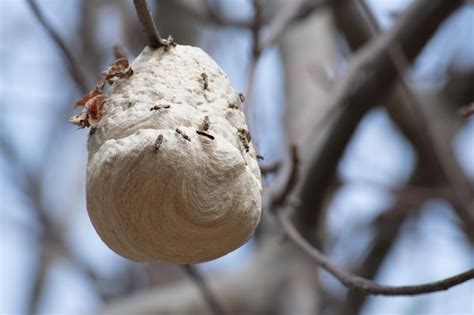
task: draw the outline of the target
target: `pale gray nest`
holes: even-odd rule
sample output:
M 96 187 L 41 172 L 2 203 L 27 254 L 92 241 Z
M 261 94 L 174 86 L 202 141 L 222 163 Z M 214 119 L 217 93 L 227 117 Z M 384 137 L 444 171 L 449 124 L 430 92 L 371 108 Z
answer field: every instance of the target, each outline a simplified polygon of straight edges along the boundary
M 239 98 L 231 86 L 229 79 L 212 59 L 199 48 L 178 45 L 168 51 L 145 49 L 132 64 L 133 75 L 115 82 L 109 90 L 98 127 L 90 137 L 88 145 L 89 157 L 87 172 L 87 207 L 93 224 L 103 241 L 118 254 L 134 260 L 149 261 L 157 260 L 188 264 L 202 262 L 217 258 L 239 247 L 251 237 L 260 219 L 261 207 L 261 180 L 255 152 L 246 133 L 247 128 L 242 111 L 238 109 Z M 209 128 L 203 124 L 206 115 L 209 120 Z M 203 131 L 214 138 L 201 134 L 195 131 Z

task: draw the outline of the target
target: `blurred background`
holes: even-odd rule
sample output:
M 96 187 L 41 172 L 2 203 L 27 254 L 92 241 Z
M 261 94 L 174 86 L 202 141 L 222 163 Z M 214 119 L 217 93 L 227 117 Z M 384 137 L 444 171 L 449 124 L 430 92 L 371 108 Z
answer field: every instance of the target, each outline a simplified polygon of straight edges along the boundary
M 171 34 L 179 44 L 197 45 L 211 55 L 229 76 L 236 90 L 247 93 L 250 129 L 261 156 L 265 179 L 264 194 L 277 181 L 290 145 L 297 145 L 301 156 L 301 182 L 295 193 L 302 205 L 297 208 L 296 223 L 304 235 L 326 253 L 339 267 L 386 285 L 416 284 L 445 278 L 474 267 L 473 187 L 474 177 L 474 116 L 464 118 L 458 111 L 474 101 L 474 6 L 471 1 L 432 0 L 441 8 L 438 15 L 420 16 L 420 21 L 428 20 L 417 30 L 416 19 L 411 19 L 414 29 L 400 43 L 412 65 L 403 74 L 403 80 L 389 71 L 372 87 L 362 98 L 355 96 L 342 105 L 334 101 L 348 72 L 370 44 L 385 34 L 377 35 L 367 11 L 373 14 L 383 33 L 392 31 L 414 0 L 337 0 L 333 1 L 263 0 L 255 4 L 250 0 L 158 0 L 149 2 L 162 35 Z M 71 65 L 60 47 L 34 13 L 30 1 L 0 0 L 0 234 L 0 314 L 29 314 L 158 313 L 208 312 L 195 283 L 180 266 L 161 263 L 136 263 L 117 256 L 102 243 L 89 221 L 85 205 L 86 145 L 88 133 L 68 123 L 75 102 L 85 91 L 71 73 Z M 472 280 L 446 291 L 414 297 L 367 297 L 349 292 L 335 279 L 319 268 L 287 240 L 270 211 L 265 212 L 255 238 L 231 254 L 196 267 L 226 310 L 239 314 L 359 314 L 474 315 L 474 284 Z M 34 2 L 44 22 L 55 31 L 73 57 L 87 89 L 93 88 L 102 71 L 115 59 L 113 46 L 122 48 L 132 60 L 146 44 L 131 1 L 121 0 L 45 0 Z M 367 88 L 378 64 L 376 56 L 350 89 Z M 277 33 L 273 22 L 297 9 L 298 13 Z M 274 41 L 255 50 L 255 44 L 275 33 Z

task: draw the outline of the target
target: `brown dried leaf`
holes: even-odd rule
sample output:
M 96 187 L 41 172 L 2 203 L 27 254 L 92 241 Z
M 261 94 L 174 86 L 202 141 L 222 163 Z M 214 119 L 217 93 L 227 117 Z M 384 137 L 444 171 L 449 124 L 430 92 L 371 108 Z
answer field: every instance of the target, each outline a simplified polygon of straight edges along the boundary
M 80 99 L 75 103 L 75 107 L 81 106 L 85 106 L 88 101 L 96 96 L 101 95 L 102 95 L 103 91 L 103 88 L 105 84 L 105 81 L 103 80 L 99 80 L 101 81 L 98 81 L 95 88 L 86 94 Z
M 92 90 L 86 94 L 80 99 L 75 103 L 75 107 L 84 106 L 85 106 L 88 101 L 93 98 L 97 96 L 103 94 L 100 92 L 95 89 L 94 89 Z
M 82 128 L 91 127 L 97 127 L 98 123 L 102 116 L 102 109 L 107 97 L 101 94 L 100 94 L 93 97 L 86 102 L 85 107 L 86 107 L 82 112 L 77 115 L 73 116 L 69 119 L 69 122 Z
M 104 71 L 101 73 L 104 75 L 104 79 L 108 82 L 111 83 L 117 79 L 121 79 L 130 77 L 133 73 L 133 71 L 129 63 L 128 59 L 124 58 L 119 58 Z
M 97 95 L 88 101 L 85 106 L 86 106 L 89 120 L 92 120 L 97 121 L 101 119 L 102 115 L 102 108 L 107 98 L 106 96 L 102 95 Z
M 103 89 L 105 85 L 106 81 L 102 79 L 103 80 L 99 80 L 96 84 L 96 88 L 95 89 L 100 92 L 102 93 L 103 91 Z

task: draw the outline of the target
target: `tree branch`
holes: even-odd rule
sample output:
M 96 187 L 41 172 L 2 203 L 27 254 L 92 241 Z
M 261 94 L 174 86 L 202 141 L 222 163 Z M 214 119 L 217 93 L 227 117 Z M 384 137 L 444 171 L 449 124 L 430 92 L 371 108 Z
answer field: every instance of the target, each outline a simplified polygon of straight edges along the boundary
M 418 196 L 414 198 L 406 196 L 406 192 L 394 195 L 396 199 L 393 205 L 378 216 L 372 220 L 372 225 L 375 229 L 375 234 L 368 250 L 365 256 L 353 270 L 352 273 L 368 279 L 374 279 L 377 275 L 379 270 L 383 265 L 387 257 L 401 235 L 403 223 L 409 218 L 416 214 L 420 206 L 431 197 L 431 193 L 416 193 Z M 346 295 L 345 302 L 337 304 L 338 314 L 342 315 L 353 314 L 359 314 L 361 308 L 366 300 L 367 296 L 362 295 L 355 291 L 351 291 Z M 409 187 L 425 187 L 431 184 L 431 179 L 429 175 L 429 170 L 424 163 L 419 162 L 413 173 L 409 182 Z
M 425 147 L 425 151 L 430 153 L 436 165 L 436 169 L 440 170 L 444 178 L 452 188 L 454 202 L 457 204 L 457 213 L 461 220 L 469 227 L 474 227 L 474 205 L 473 192 L 470 186 L 469 180 L 459 168 L 454 160 L 449 157 L 450 153 L 442 149 L 443 145 L 441 144 L 434 131 L 433 125 L 425 113 L 420 99 L 410 87 L 403 74 L 409 69 L 409 64 L 398 43 L 396 42 L 386 47 L 390 58 L 400 82 L 403 94 L 401 95 L 410 107 L 412 113 L 415 117 L 417 122 L 414 126 L 418 137 L 420 145 Z M 365 15 L 367 20 L 373 31 L 374 35 L 380 33 L 380 28 L 370 9 L 363 0 L 356 0 Z
M 468 270 L 457 275 L 441 280 L 418 285 L 402 286 L 393 286 L 381 285 L 369 280 L 349 273 L 336 266 L 330 259 L 304 239 L 291 222 L 289 218 L 289 210 L 277 212 L 278 219 L 282 226 L 284 231 L 291 241 L 295 244 L 316 262 L 322 268 L 328 272 L 341 282 L 346 288 L 358 291 L 364 294 L 371 295 L 400 296 L 413 295 L 417 295 L 447 290 L 452 287 L 468 281 L 474 279 L 474 268 Z
M 263 50 L 271 45 L 287 30 L 291 23 L 300 18 L 304 17 L 308 15 L 316 9 L 320 8 L 326 5 L 331 1 L 327 0 L 317 0 L 315 1 L 301 0 L 299 1 L 288 1 L 283 7 L 270 22 L 267 35 L 260 40 L 257 47 L 258 51 L 262 52 Z
M 304 275 L 308 282 L 312 282 L 311 278 L 314 273 L 314 265 L 307 259 L 301 259 L 300 251 L 288 242 L 282 242 L 280 235 L 275 233 L 265 240 L 265 245 L 258 249 L 250 262 L 246 263 L 236 270 L 223 274 L 216 273 L 211 275 L 206 279 L 206 283 L 212 290 L 215 296 L 230 314 L 259 314 L 276 313 L 280 302 L 289 297 L 280 289 L 295 285 L 298 278 Z M 201 315 L 210 314 L 205 302 L 201 297 L 202 293 L 196 289 L 194 284 L 187 281 L 180 281 L 168 285 L 155 287 L 108 303 L 98 314 L 105 315 L 142 314 L 184 314 Z M 315 308 L 307 308 L 305 312 L 297 314 L 315 314 Z M 305 287 L 311 294 L 315 292 Z M 308 303 L 313 303 L 315 299 L 310 299 Z
M 184 270 L 190 277 L 195 283 L 200 290 L 207 304 L 213 315 L 220 315 L 225 314 L 223 307 L 220 304 L 203 278 L 197 270 L 193 266 L 189 265 L 183 265 Z
M 474 102 L 470 104 L 462 107 L 458 112 L 458 113 L 461 117 L 466 118 L 472 115 L 474 115 Z
M 264 50 L 271 46 L 288 28 L 290 24 L 309 15 L 313 11 L 326 5 L 331 1 L 327 0 L 319 0 L 311 1 L 307 0 L 295 1 L 291 1 L 285 4 L 269 22 L 268 31 L 265 36 L 261 36 L 260 33 L 261 29 L 265 22 L 262 8 L 259 0 L 253 0 L 252 2 L 254 10 L 254 17 L 247 27 L 252 33 L 252 51 L 248 73 L 248 81 L 246 94 L 248 100 L 245 106 L 244 111 L 247 117 L 249 116 L 249 106 L 252 95 L 255 70 L 259 59 Z
M 122 44 L 114 44 L 112 48 L 113 50 L 113 54 L 115 59 L 126 58 L 128 58 L 128 55 L 125 48 Z
M 32 0 L 27 0 L 27 3 L 36 18 L 45 30 L 61 51 L 67 63 L 68 69 L 72 77 L 79 88 L 82 92 L 88 90 L 88 86 L 87 81 L 84 74 L 82 70 L 74 58 L 72 54 L 62 39 L 45 18 L 41 12 L 37 4 Z
M 280 161 L 276 161 L 274 162 L 260 165 L 260 171 L 263 177 L 269 174 L 278 172 L 278 171 L 280 168 L 282 163 Z
M 134 4 L 136 11 L 137 15 L 145 33 L 148 42 L 148 46 L 152 48 L 156 48 L 165 47 L 169 46 L 170 43 L 162 38 L 161 37 L 155 24 L 149 8 L 146 0 L 134 0 Z
M 262 52 L 259 48 L 260 34 L 261 28 L 263 24 L 263 14 L 261 5 L 259 0 L 253 0 L 252 2 L 254 13 L 254 17 L 250 29 L 252 33 L 252 49 L 248 71 L 248 76 L 246 94 L 246 101 L 244 105 L 243 110 L 247 119 L 250 125 L 249 117 L 251 117 L 250 112 L 250 104 L 252 103 L 253 95 L 253 89 L 255 74 L 256 67 L 259 59 Z
M 351 60 L 346 75 L 338 80 L 338 84 L 327 102 L 327 108 L 344 106 L 343 110 L 334 117 L 328 132 L 322 141 L 316 136 L 322 132 L 315 125 L 312 131 L 315 140 L 308 144 L 309 156 L 306 158 L 312 161 L 304 171 L 299 196 L 301 204 L 296 214 L 299 222 L 306 222 L 305 225 L 310 226 L 318 217 L 315 210 L 320 208 L 324 200 L 327 184 L 333 176 L 345 148 L 360 120 L 367 111 L 377 104 L 391 87 L 397 76 L 386 49 L 395 43 L 399 43 L 404 50 L 410 61 L 414 59 L 444 19 L 460 5 L 460 1 L 442 0 L 417 0 L 411 4 L 391 30 L 379 36 L 366 46 Z M 304 236 L 309 231 L 303 231 Z

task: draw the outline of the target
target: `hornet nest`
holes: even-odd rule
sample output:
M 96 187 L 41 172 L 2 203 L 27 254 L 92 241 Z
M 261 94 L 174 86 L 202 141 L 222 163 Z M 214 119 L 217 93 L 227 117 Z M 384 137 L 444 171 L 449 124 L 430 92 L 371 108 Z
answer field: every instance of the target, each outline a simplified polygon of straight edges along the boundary
M 198 48 L 179 45 L 168 50 L 163 48 L 153 50 L 147 47 L 129 66 L 128 61 L 118 60 L 104 73 L 106 81 L 112 84 L 105 95 L 101 93 L 105 82 L 100 80 L 96 88 L 75 104 L 84 107 L 84 112 L 71 118 L 71 122 L 83 127 L 92 127 L 88 143 L 87 192 L 87 207 L 92 223 L 102 240 L 115 252 L 130 259 L 140 261 L 165 261 L 184 264 L 200 263 L 220 257 L 239 247 L 251 237 L 260 219 L 261 207 L 261 179 L 255 153 L 242 111 L 235 105 L 242 101 L 232 88 L 228 78 L 210 56 Z

